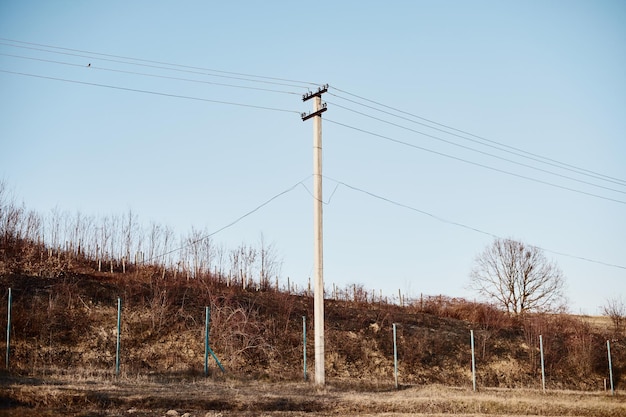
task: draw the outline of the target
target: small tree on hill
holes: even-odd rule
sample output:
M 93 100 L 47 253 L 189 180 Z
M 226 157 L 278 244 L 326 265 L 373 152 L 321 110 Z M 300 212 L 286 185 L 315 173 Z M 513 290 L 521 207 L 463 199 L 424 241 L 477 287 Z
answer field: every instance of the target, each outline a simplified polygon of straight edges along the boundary
M 511 314 L 518 315 L 533 311 L 546 311 L 555 310 L 563 306 L 564 298 L 564 277 L 557 265 L 547 260 L 541 249 L 510 239 L 497 239 L 475 258 L 475 266 L 471 272 L 471 286 L 481 294 L 493 300 Z
M 602 311 L 604 315 L 609 317 L 613 323 L 615 332 L 620 333 L 626 321 L 626 305 L 623 299 L 621 297 L 617 298 L 613 298 L 608 300 L 606 305 L 602 307 Z

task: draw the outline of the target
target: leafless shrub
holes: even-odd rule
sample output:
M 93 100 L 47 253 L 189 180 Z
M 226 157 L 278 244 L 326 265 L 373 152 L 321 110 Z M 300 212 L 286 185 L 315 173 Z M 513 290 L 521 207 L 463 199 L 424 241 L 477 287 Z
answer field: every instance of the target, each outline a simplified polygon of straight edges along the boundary
M 356 283 L 347 287 L 348 291 L 351 290 L 352 294 L 352 301 L 356 303 L 367 303 L 368 297 L 368 292 L 364 285 L 362 284 L 356 284 Z
M 251 361 L 260 366 L 266 365 L 270 359 L 272 347 L 263 336 L 267 328 L 259 316 L 258 309 L 251 305 L 236 305 L 228 304 L 218 307 L 212 308 L 211 318 L 212 322 L 212 338 L 216 351 L 225 353 L 229 360 L 230 367 L 239 368 L 243 367 Z
M 602 335 L 595 333 L 587 322 L 578 317 L 561 314 L 538 314 L 525 317 L 523 323 L 524 335 L 527 347 L 529 369 L 537 375 L 540 370 L 539 358 L 539 334 L 543 337 L 544 355 L 547 376 L 552 378 L 557 377 L 562 380 L 580 378 L 579 384 L 584 381 L 589 382 L 589 375 L 604 370 L 606 361 Z

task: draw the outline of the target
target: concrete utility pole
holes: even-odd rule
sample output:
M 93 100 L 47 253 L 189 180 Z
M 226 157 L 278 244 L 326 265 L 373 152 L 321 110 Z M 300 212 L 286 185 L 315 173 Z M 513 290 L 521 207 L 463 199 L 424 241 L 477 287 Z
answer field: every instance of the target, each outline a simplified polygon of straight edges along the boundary
M 326 105 L 321 103 L 321 95 L 328 91 L 328 85 L 324 85 L 315 92 L 310 92 L 304 95 L 302 99 L 304 102 L 314 97 L 314 108 L 312 113 L 301 115 L 303 121 L 314 118 L 313 133 L 314 203 L 314 334 L 315 378 L 316 385 L 325 385 L 324 322 L 324 292 L 323 269 L 323 224 L 322 203 L 323 199 L 322 190 L 322 131 L 321 114 L 327 110 Z

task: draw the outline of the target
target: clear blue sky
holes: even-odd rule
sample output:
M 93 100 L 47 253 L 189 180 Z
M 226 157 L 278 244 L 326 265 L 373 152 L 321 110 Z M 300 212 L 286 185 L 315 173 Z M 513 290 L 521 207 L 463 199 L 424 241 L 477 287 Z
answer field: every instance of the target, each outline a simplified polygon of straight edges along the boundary
M 204 99 L 194 100 L 0 72 L 0 175 L 28 208 L 47 213 L 54 208 L 92 215 L 123 213 L 132 209 L 144 223 L 164 223 L 185 234 L 193 227 L 216 231 L 301 180 L 312 191 L 312 122 L 302 122 L 298 113 L 311 110 L 311 103 L 300 101 L 309 84 L 287 82 L 283 85 L 247 81 L 256 75 L 330 85 L 324 117 L 325 277 L 327 286 L 357 283 L 390 294 L 402 293 L 476 297 L 467 287 L 474 257 L 494 238 L 338 185 L 335 179 L 386 199 L 498 236 L 515 238 L 546 249 L 567 277 L 571 312 L 597 313 L 607 298 L 626 293 L 626 72 L 626 3 L 619 1 L 374 1 L 307 2 L 1 1 L 0 10 L 0 70 Z M 231 247 L 264 239 L 275 244 L 283 263 L 281 274 L 304 286 L 312 272 L 312 196 L 300 185 L 213 238 L 215 242 Z M 594 172 L 588 176 L 508 153 L 454 135 L 483 140 L 438 126 L 449 133 L 416 124 L 416 115 L 502 144 Z M 237 79 L 164 69 L 162 64 L 128 65 L 116 58 L 45 48 L 16 41 L 245 74 Z M 442 142 L 439 138 L 562 175 L 558 176 Z M 296 94 L 219 86 L 205 82 L 224 83 L 284 91 Z M 290 110 L 285 112 L 215 103 L 210 100 Z M 558 252 L 621 266 L 611 267 L 553 253 Z M 126 73 L 122 71 L 198 80 L 202 83 Z M 407 112 L 401 113 L 360 98 Z

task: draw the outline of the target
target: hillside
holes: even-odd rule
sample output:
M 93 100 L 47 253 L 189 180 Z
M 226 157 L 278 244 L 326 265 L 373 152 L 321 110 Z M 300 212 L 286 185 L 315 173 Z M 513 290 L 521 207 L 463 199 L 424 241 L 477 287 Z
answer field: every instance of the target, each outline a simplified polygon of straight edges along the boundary
M 243 286 L 222 276 L 206 273 L 192 278 L 150 265 L 112 263 L 113 271 L 100 271 L 97 263 L 71 251 L 53 251 L 39 244 L 5 237 L 0 248 L 0 311 L 7 312 L 7 288 L 12 290 L 12 315 L 10 373 L 20 375 L 74 374 L 111 377 L 115 373 L 117 304 L 118 297 L 122 302 L 120 374 L 160 378 L 191 379 L 202 377 L 204 364 L 204 322 L 205 306 L 211 307 L 210 345 L 227 371 L 223 376 L 213 360 L 209 365 L 210 377 L 279 381 L 297 381 L 303 379 L 303 316 L 307 318 L 307 361 L 312 376 L 313 357 L 312 298 L 306 291 L 295 294 L 267 283 Z M 580 317 L 565 315 L 534 315 L 514 320 L 491 306 L 440 296 L 405 302 L 402 306 L 369 296 L 363 289 L 356 286 L 326 300 L 326 371 L 328 381 L 370 384 L 394 384 L 392 324 L 397 323 L 398 336 L 399 380 L 401 385 L 436 384 L 471 387 L 470 329 L 475 333 L 477 379 L 478 387 L 541 387 L 539 335 L 543 335 L 547 389 L 603 390 L 608 374 L 606 340 L 611 339 L 614 379 L 617 388 L 625 383 L 626 347 L 623 337 L 610 328 Z M 6 329 L 7 315 L 2 312 L 0 328 Z

